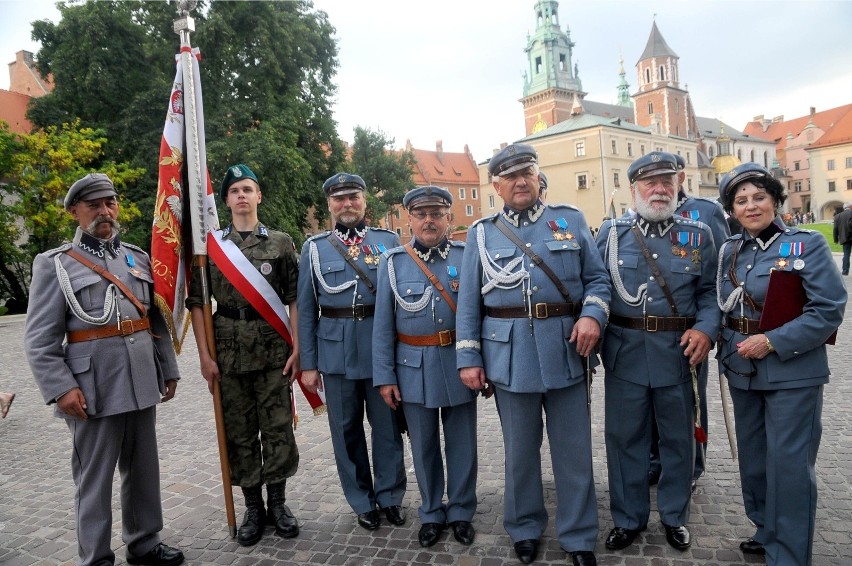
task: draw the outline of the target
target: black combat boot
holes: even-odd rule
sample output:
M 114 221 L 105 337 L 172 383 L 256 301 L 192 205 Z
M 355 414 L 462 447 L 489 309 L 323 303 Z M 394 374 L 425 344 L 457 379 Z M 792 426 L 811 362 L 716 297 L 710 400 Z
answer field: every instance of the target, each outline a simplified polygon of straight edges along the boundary
M 246 509 L 243 521 L 238 530 L 238 543 L 243 546 L 251 546 L 256 544 L 262 538 L 263 532 L 266 522 L 266 513 L 262 496 L 262 486 L 248 488 L 242 488 L 245 499 Z
M 289 508 L 285 503 L 285 490 L 286 482 L 267 485 L 269 519 L 275 526 L 277 536 L 285 538 L 295 538 L 299 533 L 299 527 L 297 521 Z

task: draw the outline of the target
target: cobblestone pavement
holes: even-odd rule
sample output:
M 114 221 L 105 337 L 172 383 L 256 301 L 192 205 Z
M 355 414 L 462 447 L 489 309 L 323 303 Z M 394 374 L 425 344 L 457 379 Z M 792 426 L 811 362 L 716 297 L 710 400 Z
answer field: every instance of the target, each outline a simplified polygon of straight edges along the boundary
M 287 483 L 288 503 L 302 524 L 298 539 L 278 539 L 270 527 L 258 545 L 245 549 L 228 537 L 210 397 L 198 370 L 195 345 L 190 334 L 179 360 L 183 377 L 174 400 L 158 408 L 162 496 L 165 516 L 164 541 L 184 549 L 188 564 L 247 565 L 323 564 L 348 565 L 456 564 L 462 566 L 495 566 L 518 563 L 502 525 L 503 451 L 498 419 L 493 401 L 479 401 L 479 507 L 473 523 L 478 533 L 471 547 L 459 545 L 448 531 L 432 549 L 422 549 L 417 542 L 419 494 L 408 454 L 407 524 L 399 528 L 386 525 L 371 534 L 359 527 L 343 497 L 335 470 L 326 417 L 313 417 L 303 398 L 298 398 L 301 420 L 296 433 L 301 455 L 300 471 Z M 73 564 L 76 554 L 68 428 L 45 407 L 29 371 L 22 347 L 24 316 L 0 317 L 0 390 L 18 393 L 8 417 L 0 422 L 0 565 Z M 610 553 L 602 543 L 611 527 L 603 430 L 603 378 L 596 380 L 593 399 L 593 453 L 600 525 L 597 554 L 600 565 L 659 566 L 668 565 L 763 564 L 763 557 L 744 557 L 737 544 L 754 533 L 743 510 L 736 464 L 731 460 L 724 431 L 717 375 L 712 362 L 710 382 L 710 439 L 707 471 L 693 497 L 689 527 L 693 536 L 692 548 L 682 553 L 669 547 L 655 510 L 648 528 L 629 549 Z M 829 348 L 833 379 L 825 389 L 824 430 L 817 468 L 819 495 L 814 550 L 814 565 L 852 565 L 852 324 L 840 329 L 836 346 Z M 536 564 L 566 564 L 567 558 L 555 538 L 552 523 L 542 537 L 542 551 Z M 114 494 L 113 546 L 119 565 L 124 563 L 117 485 Z M 546 501 L 552 518 L 555 507 L 555 494 L 546 439 L 543 449 Z M 241 494 L 235 490 L 238 524 L 243 511 Z

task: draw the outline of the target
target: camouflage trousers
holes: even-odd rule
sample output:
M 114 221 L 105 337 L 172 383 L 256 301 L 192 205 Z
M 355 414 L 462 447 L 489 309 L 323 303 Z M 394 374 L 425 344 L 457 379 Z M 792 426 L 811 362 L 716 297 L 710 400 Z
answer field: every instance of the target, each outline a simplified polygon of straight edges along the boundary
M 298 469 L 299 455 L 294 434 L 290 383 L 278 367 L 274 369 L 233 375 L 223 375 L 221 383 L 222 401 L 232 484 L 243 487 L 255 487 L 264 484 L 277 484 L 294 475 Z

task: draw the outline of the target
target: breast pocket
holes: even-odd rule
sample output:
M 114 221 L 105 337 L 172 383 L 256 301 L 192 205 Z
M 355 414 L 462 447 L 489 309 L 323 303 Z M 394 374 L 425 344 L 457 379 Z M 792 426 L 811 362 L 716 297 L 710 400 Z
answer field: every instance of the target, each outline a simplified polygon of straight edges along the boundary
M 251 261 L 254 266 L 264 277 L 268 281 L 273 283 L 278 272 L 278 263 L 280 259 L 276 252 L 263 249 L 254 249 L 251 255 Z
M 500 266 L 504 266 L 513 259 L 518 251 L 516 247 L 501 247 L 499 248 L 487 248 L 487 252 L 491 259 Z
M 66 358 L 66 364 L 72 373 L 86 400 L 86 413 L 89 415 L 95 415 L 98 410 L 98 402 L 97 389 L 95 383 L 94 369 L 92 365 L 92 361 L 90 356 Z
M 673 279 L 672 285 L 675 289 L 678 285 L 685 286 L 690 286 L 695 282 L 695 278 L 701 274 L 701 265 L 686 259 L 675 258 L 671 260 L 670 267 Z
M 97 274 L 87 274 L 80 277 L 71 278 L 70 283 L 73 291 L 78 301 L 87 313 L 92 314 L 94 310 L 102 311 L 106 288 L 106 281 Z
M 616 261 L 616 264 L 621 278 L 625 285 L 629 289 L 634 289 L 643 282 L 639 280 L 638 266 L 639 264 L 639 256 L 637 255 L 624 254 L 619 256 Z
M 396 350 L 396 368 L 398 384 L 402 398 L 404 402 L 423 404 L 424 400 L 423 355 L 422 349 L 399 344 Z
M 580 248 L 579 243 L 574 240 L 553 240 L 545 243 L 548 250 L 556 257 L 560 258 L 561 262 L 567 273 L 579 273 L 580 265 Z
M 409 305 L 418 301 L 422 298 L 426 290 L 426 284 L 422 281 L 399 281 L 397 284 L 397 291 L 399 296 L 396 301 L 404 305 Z M 397 311 L 404 318 L 411 318 L 421 316 L 422 312 L 426 307 L 424 307 L 415 311 L 411 311 L 407 310 L 403 307 L 399 307 Z
M 131 274 L 130 283 L 131 290 L 134 294 L 146 307 L 150 307 L 151 303 L 150 290 L 153 284 L 153 280 L 150 274 L 140 270 L 136 269 L 129 272 Z
M 342 259 L 327 260 L 320 263 L 320 271 L 323 278 L 329 286 L 334 286 L 339 285 L 349 280 L 345 272 L 345 261 Z

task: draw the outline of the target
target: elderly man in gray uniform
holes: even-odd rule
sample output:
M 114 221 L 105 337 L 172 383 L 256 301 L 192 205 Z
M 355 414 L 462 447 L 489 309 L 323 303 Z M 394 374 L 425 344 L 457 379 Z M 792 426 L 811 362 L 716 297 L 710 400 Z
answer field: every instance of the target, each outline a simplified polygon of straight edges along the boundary
M 544 205 L 540 199 L 537 154 L 529 144 L 511 144 L 494 156 L 488 166 L 495 189 L 505 204 L 502 212 L 476 222 L 469 231 L 463 261 L 457 320 L 457 364 L 465 384 L 476 391 L 494 386 L 505 446 L 505 495 L 504 524 L 520 561 L 528 564 L 536 560 L 540 537 L 547 525 L 548 516 L 544 503 L 541 471 L 542 413 L 544 409 L 557 493 L 556 536 L 575 565 L 594 565 L 598 523 L 591 452 L 588 380 L 589 362 L 607 320 L 610 283 L 584 217 L 576 208 L 564 205 Z
M 387 404 L 395 410 L 404 410 L 411 438 L 414 466 L 421 496 L 419 542 L 424 548 L 434 545 L 449 522 L 456 540 L 466 545 L 472 544 L 475 533 L 471 522 L 476 509 L 477 446 L 476 439 L 476 394 L 461 382 L 456 366 L 455 343 L 455 314 L 464 244 L 447 239 L 452 198 L 448 190 L 427 185 L 407 191 L 402 204 L 409 212 L 409 222 L 414 238 L 409 244 L 391 250 L 380 260 L 373 341 L 378 346 L 373 349 L 373 381 Z M 447 477 L 445 482 L 440 429 L 442 423 L 444 431 Z M 446 485 L 447 503 L 442 503 Z
M 379 508 L 393 525 L 404 525 L 405 516 L 401 506 L 407 483 L 403 459 L 404 450 L 400 429 L 393 411 L 387 406 L 373 383 L 372 354 L 372 337 L 377 271 L 381 254 L 399 245 L 398 235 L 390 231 L 366 226 L 366 184 L 360 176 L 341 172 L 328 179 L 323 186 L 335 228 L 306 240 L 302 250 L 299 274 L 297 299 L 303 385 L 311 392 L 324 391 L 336 464 L 345 497 L 358 517 L 358 523 L 368 531 L 380 528 Z M 371 472 L 363 421 L 365 410 L 371 427 L 373 468 Z
M 689 196 L 684 190 L 685 170 L 686 161 L 680 154 L 673 154 L 678 170 L 678 190 L 675 216 L 679 216 L 707 224 L 712 233 L 715 246 L 717 250 L 730 235 L 729 226 L 724 211 L 718 201 L 706 198 Z M 698 390 L 701 426 L 706 435 L 708 431 L 708 420 L 706 395 L 708 376 L 708 362 L 704 361 L 697 367 L 698 381 Z M 649 482 L 652 486 L 658 483 L 661 472 L 658 443 L 659 437 L 655 419 L 652 419 L 652 438 L 651 465 L 649 471 Z M 692 489 L 696 489 L 696 480 L 703 475 L 706 464 L 706 442 L 696 440 L 696 451 L 693 475 Z
M 691 545 L 688 523 L 696 428 L 693 386 L 697 380 L 696 367 L 705 360 L 720 326 L 720 313 L 715 301 L 715 274 L 718 254 L 710 230 L 705 224 L 674 215 L 677 204 L 677 166 L 673 154 L 653 152 L 634 161 L 628 169 L 635 214 L 604 223 L 597 236 L 598 247 L 614 284 L 610 318 L 601 349 L 605 371 L 605 429 L 611 510 L 615 526 L 606 539 L 607 548 L 615 550 L 628 547 L 647 526 L 650 511 L 648 474 L 652 417 L 657 421 L 663 474 L 657 492 L 658 508 L 669 545 L 683 551 Z
M 155 421 L 157 404 L 173 398 L 179 375 L 166 324 L 159 310 L 150 303 L 153 291 L 149 256 L 139 248 L 120 241 L 118 218 L 119 205 L 114 185 L 104 173 L 92 173 L 72 184 L 63 205 L 79 224 L 73 242 L 38 255 L 34 261 L 24 345 L 33 374 L 46 403 L 55 405 L 55 415 L 64 418 L 71 433 L 73 445 L 71 464 L 74 482 L 79 565 L 113 565 L 116 556 L 111 549 L 112 522 L 111 495 L 116 464 L 121 475 L 122 538 L 127 547 L 127 563 L 165 566 L 183 563 L 183 553 L 160 542 L 159 533 L 163 527 Z

